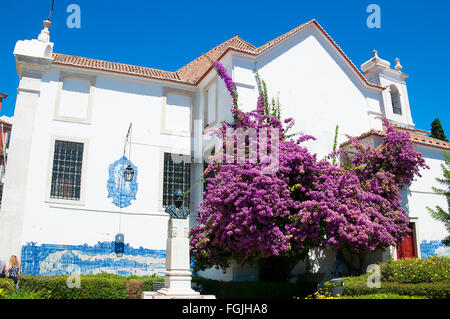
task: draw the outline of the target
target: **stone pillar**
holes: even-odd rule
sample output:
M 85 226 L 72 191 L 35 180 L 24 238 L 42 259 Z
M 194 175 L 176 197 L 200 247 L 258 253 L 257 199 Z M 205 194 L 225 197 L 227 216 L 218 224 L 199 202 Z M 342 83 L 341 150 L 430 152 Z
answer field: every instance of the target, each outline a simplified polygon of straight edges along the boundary
M 33 76 L 30 74 L 21 78 L 18 92 L 14 116 L 14 124 L 12 128 L 10 146 L 6 171 L 2 207 L 0 215 L 0 255 L 6 258 L 13 254 L 20 257 L 22 243 L 21 242 L 25 211 L 27 188 L 27 182 L 28 182 L 30 154 L 36 109 L 39 97 L 40 78 L 37 75 Z
M 33 133 L 35 125 L 35 117 L 39 100 L 43 74 L 51 67 L 53 43 L 49 42 L 49 33 L 48 29 L 51 25 L 49 21 L 44 21 L 44 28 L 37 39 L 18 41 L 14 50 L 17 71 L 20 78 L 14 115 L 14 122 L 11 133 L 11 140 L 6 171 L 2 206 L 0 213 L 0 256 L 7 258 L 13 254 L 20 258 L 21 252 L 23 226 L 25 217 L 26 197 L 27 193 L 34 190 L 28 189 L 28 176 L 33 173 L 28 170 L 29 164 Z
M 168 237 L 166 243 L 166 268 L 164 282 L 164 287 L 155 292 L 143 292 L 142 299 L 215 299 L 214 295 L 202 295 L 191 288 L 190 256 L 189 255 L 189 239 L 188 235 L 189 229 L 189 219 L 179 219 L 170 217 L 168 224 Z
M 198 295 L 199 293 L 191 289 L 191 279 L 190 264 L 188 231 L 189 231 L 189 219 L 178 219 L 170 218 L 168 224 L 168 237 L 166 243 L 166 267 L 164 283 L 165 282 L 164 288 L 157 291 L 160 293 L 166 295 Z

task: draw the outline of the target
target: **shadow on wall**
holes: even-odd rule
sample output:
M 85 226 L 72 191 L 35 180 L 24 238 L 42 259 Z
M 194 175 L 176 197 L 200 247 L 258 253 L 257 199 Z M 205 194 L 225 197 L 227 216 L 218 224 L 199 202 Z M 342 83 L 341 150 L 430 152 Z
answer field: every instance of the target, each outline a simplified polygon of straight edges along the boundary
M 311 250 L 309 253 L 309 266 L 308 264 L 308 260 L 301 261 L 295 266 L 292 272 L 294 276 L 290 281 L 294 281 L 303 276 L 307 273 L 307 268 L 309 268 L 309 274 L 307 276 L 320 282 L 319 286 L 323 285 L 323 283 L 333 278 L 332 270 L 335 262 L 337 252 L 333 250 L 325 250 L 317 248 Z M 352 275 L 356 275 L 360 272 L 365 273 L 369 265 L 388 260 L 389 254 L 389 249 L 384 250 L 378 249 L 373 252 L 365 252 L 361 254 L 361 259 L 359 255 L 351 254 L 345 251 L 343 253 L 343 257 L 346 262 L 343 263 L 344 272 L 342 276 Z

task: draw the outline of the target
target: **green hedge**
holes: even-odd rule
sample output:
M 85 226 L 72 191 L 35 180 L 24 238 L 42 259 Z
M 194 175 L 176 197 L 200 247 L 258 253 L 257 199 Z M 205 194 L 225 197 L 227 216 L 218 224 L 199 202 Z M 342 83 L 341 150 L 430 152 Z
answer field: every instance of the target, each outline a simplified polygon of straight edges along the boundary
M 153 282 L 163 280 L 159 277 L 140 277 L 134 276 L 126 277 L 118 275 L 104 274 L 96 275 L 82 275 L 80 278 L 80 288 L 67 288 L 67 282 L 68 276 L 56 276 L 52 277 L 42 276 L 27 276 L 25 275 L 21 277 L 20 287 L 24 292 L 37 293 L 44 299 L 136 299 L 140 299 L 143 291 L 151 291 Z
M 380 263 L 382 281 L 392 282 L 407 283 L 438 282 L 436 281 L 450 281 L 450 257 L 442 257 L 434 256 L 427 259 L 420 259 L 416 258 L 412 259 L 403 259 L 395 261 L 391 261 L 384 263 Z
M 28 292 L 37 292 L 45 299 L 125 299 L 127 296 L 124 281 L 119 279 L 100 278 L 90 277 L 81 277 L 80 284 L 80 288 L 68 288 L 67 285 L 68 276 L 61 276 L 49 277 L 43 276 L 39 277 L 35 276 L 22 276 L 20 284 L 21 289 Z
M 450 281 L 425 282 L 421 283 L 409 283 L 387 282 L 380 282 L 380 288 L 369 288 L 366 282 L 367 274 L 359 277 L 350 277 L 344 278 L 345 282 L 344 289 L 344 296 L 352 296 L 376 294 L 390 294 L 414 296 L 422 296 L 434 299 L 446 299 L 450 298 Z
M 353 296 L 343 296 L 339 299 L 428 299 L 427 297 L 423 296 L 412 296 L 406 295 L 390 294 L 380 293 L 378 294 L 363 295 Z
M 194 277 L 192 281 L 194 289 L 198 291 L 202 294 L 215 295 L 217 299 L 291 299 L 294 297 L 305 297 L 315 292 L 317 288 L 317 283 L 313 281 L 298 281 L 297 283 L 283 282 L 227 282 L 208 279 L 200 277 Z
M 132 276 L 128 277 L 108 274 L 99 274 L 97 275 L 81 275 L 80 288 L 67 288 L 67 282 L 68 276 L 57 276 L 53 277 L 41 276 L 22 276 L 20 283 L 21 293 L 34 296 L 39 296 L 44 299 L 140 299 L 143 291 L 151 291 L 154 281 L 163 281 L 163 277 L 142 277 Z M 315 292 L 318 282 L 303 280 L 296 283 L 284 282 L 226 282 L 207 279 L 195 276 L 192 281 L 195 289 L 203 294 L 213 294 L 219 299 L 291 299 L 295 296 L 302 298 Z M 15 298 L 15 286 L 12 280 L 6 279 L 0 279 L 0 289 L 5 287 L 5 294 L 11 298 Z
M 1 291 L 0 295 L 0 299 L 5 298 L 6 295 L 10 295 L 16 291 L 15 285 L 13 280 L 5 278 L 0 278 L 0 291 Z

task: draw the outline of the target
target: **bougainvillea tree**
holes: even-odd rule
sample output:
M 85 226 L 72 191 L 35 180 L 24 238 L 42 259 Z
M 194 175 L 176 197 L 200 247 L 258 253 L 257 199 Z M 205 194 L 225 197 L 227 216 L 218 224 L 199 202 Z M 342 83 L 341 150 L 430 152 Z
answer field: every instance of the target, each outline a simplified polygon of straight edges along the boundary
M 203 270 L 215 265 L 225 269 L 233 259 L 240 263 L 257 262 L 262 272 L 275 265 L 283 278 L 275 279 L 286 279 L 293 266 L 307 255 L 308 250 L 314 247 L 349 250 L 356 253 L 397 244 L 409 232 L 408 219 L 401 205 L 400 185 L 410 185 L 415 176 L 420 176 L 419 169 L 426 167 L 421 154 L 414 150 L 408 133 L 397 131 L 387 122 L 384 143 L 377 148 L 365 147 L 356 140 L 352 139 L 352 150 L 349 165 L 341 167 L 324 160 L 317 160 L 301 143 L 314 138 L 304 134 L 292 140 L 286 132 L 294 123 L 293 119 L 280 120 L 279 113 L 269 111 L 266 88 L 260 90 L 256 111 L 244 112 L 238 109 L 236 87 L 222 64 L 215 60 L 214 66 L 232 96 L 233 123 L 223 123 L 218 133 L 223 136 L 223 150 L 212 158 L 204 174 L 209 176 L 204 198 L 198 209 L 197 225 L 191 231 L 191 252 L 195 259 L 195 270 Z M 256 132 L 253 140 L 246 134 L 243 139 L 244 143 L 239 144 L 239 130 Z M 267 172 L 268 165 L 272 165 L 276 153 L 276 170 Z M 252 158 L 249 151 L 256 142 L 257 156 Z M 238 152 L 246 154 L 245 160 L 239 160 Z M 267 153 L 261 152 L 262 145 L 268 149 Z M 228 152 L 231 143 L 234 147 L 233 153 Z M 230 131 L 235 133 L 230 140 Z

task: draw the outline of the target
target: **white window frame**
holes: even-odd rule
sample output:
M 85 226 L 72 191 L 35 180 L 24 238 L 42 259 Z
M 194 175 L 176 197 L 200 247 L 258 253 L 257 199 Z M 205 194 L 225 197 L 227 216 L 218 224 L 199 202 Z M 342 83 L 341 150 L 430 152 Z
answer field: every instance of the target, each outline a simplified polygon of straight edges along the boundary
M 205 129 L 210 127 L 214 127 L 218 122 L 218 81 L 216 76 L 215 78 L 210 81 L 205 87 L 203 91 L 203 126 Z M 215 117 L 212 123 L 208 123 L 208 117 L 209 109 L 208 100 L 209 100 L 208 96 L 208 92 L 215 83 Z
M 91 124 L 92 118 L 93 101 L 94 93 L 96 82 L 96 76 L 81 76 L 74 74 L 61 71 L 60 73 L 57 91 L 56 96 L 54 115 L 53 120 L 58 121 L 71 122 L 85 124 Z M 88 100 L 87 112 L 86 117 L 83 118 L 67 116 L 60 115 L 60 108 L 61 96 L 63 88 L 64 80 L 69 78 L 77 80 L 85 81 L 90 83 L 90 90 Z
M 179 136 L 191 137 L 193 135 L 193 131 L 194 123 L 193 123 L 195 116 L 195 93 L 193 92 L 183 90 L 174 88 L 163 88 L 162 100 L 161 119 L 161 129 L 160 133 L 165 134 Z M 180 131 L 166 128 L 167 98 L 168 94 L 175 95 L 187 96 L 191 98 L 190 112 L 189 127 L 189 131 Z

